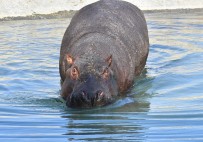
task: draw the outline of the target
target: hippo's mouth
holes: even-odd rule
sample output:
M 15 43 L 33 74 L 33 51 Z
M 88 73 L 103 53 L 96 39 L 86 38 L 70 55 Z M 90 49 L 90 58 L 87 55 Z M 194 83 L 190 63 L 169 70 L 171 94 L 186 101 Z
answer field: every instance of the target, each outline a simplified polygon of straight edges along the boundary
M 113 103 L 113 101 L 114 103 L 116 99 L 114 98 L 105 98 L 99 101 L 94 101 L 96 100 L 95 98 L 87 99 L 83 97 L 80 96 L 79 98 L 78 96 L 76 97 L 71 94 L 67 99 L 66 101 L 66 105 L 71 108 L 89 108 L 102 107 Z

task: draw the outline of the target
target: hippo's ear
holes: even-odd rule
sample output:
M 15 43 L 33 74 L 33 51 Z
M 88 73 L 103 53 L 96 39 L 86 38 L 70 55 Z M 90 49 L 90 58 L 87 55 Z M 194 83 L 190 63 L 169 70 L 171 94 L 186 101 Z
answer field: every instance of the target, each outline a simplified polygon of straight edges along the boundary
M 70 65 L 72 65 L 74 61 L 74 59 L 70 54 L 66 54 L 65 58 L 66 58 L 67 63 Z
M 112 60 L 112 55 L 110 55 L 106 60 L 107 64 L 108 62 L 108 67 L 111 66 Z

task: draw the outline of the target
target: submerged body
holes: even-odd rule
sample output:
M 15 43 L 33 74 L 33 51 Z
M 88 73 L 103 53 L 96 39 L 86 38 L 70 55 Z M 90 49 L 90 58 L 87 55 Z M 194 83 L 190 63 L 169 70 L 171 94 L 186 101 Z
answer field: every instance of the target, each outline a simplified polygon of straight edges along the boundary
M 64 35 L 62 42 L 60 54 L 60 63 L 59 63 L 62 87 L 61 96 L 67 101 L 67 105 L 71 107 L 85 107 L 102 106 L 111 103 L 118 94 L 126 91 L 133 83 L 135 76 L 141 73 L 146 63 L 149 49 L 149 43 L 147 27 L 143 13 L 135 6 L 127 2 L 112 0 L 113 1 L 105 0 L 101 0 L 101 1 L 94 3 L 83 8 L 75 14 L 71 22 Z

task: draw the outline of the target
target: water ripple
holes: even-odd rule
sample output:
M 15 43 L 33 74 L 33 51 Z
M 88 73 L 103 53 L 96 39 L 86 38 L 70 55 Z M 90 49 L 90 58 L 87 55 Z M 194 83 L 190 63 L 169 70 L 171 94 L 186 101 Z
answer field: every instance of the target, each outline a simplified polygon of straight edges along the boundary
M 40 141 L 47 141 L 51 142 L 60 141 L 140 141 L 203 141 L 203 99 L 202 95 L 203 89 L 203 48 L 202 18 L 200 13 L 166 13 L 150 13 L 145 15 L 148 23 L 150 42 L 150 52 L 146 67 L 141 76 L 137 77 L 133 86 L 127 93 L 127 97 L 121 97 L 115 103 L 105 107 L 90 109 L 71 109 L 66 107 L 65 103 L 60 97 L 60 79 L 58 71 L 58 63 L 61 40 L 70 19 L 37 20 L 5 21 L 0 23 L 0 128 L 0 141 L 27 141 L 31 142 Z

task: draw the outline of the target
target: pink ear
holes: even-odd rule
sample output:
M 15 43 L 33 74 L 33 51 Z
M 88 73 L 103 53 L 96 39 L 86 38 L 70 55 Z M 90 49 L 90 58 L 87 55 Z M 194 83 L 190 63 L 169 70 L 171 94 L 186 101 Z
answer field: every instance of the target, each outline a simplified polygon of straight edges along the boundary
M 73 57 L 69 54 L 67 54 L 66 57 L 67 63 L 70 65 L 72 65 L 74 61 Z
M 106 60 L 106 61 L 108 64 L 108 66 L 110 66 L 112 62 L 112 55 L 110 55 Z

